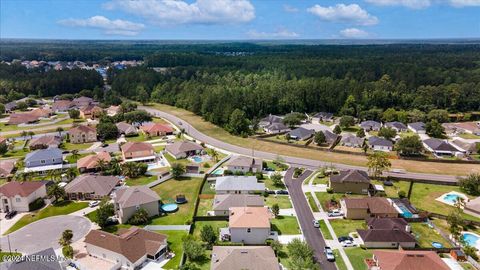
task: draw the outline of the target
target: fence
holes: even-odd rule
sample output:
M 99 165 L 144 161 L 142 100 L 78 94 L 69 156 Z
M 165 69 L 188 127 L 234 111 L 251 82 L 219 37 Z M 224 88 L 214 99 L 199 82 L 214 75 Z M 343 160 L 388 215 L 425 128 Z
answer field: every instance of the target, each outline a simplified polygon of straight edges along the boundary
M 147 184 L 148 187 L 151 188 L 164 182 L 174 177 L 173 176 L 173 175 L 169 173 L 169 174 L 165 176 L 161 175 L 159 175 L 157 180 L 154 181 Z
M 440 214 L 436 213 L 428 213 L 429 217 L 433 217 L 446 220 L 448 216 Z M 464 220 L 466 219 L 462 220 L 467 224 L 465 225 L 471 225 L 480 226 L 480 222 L 471 220 Z

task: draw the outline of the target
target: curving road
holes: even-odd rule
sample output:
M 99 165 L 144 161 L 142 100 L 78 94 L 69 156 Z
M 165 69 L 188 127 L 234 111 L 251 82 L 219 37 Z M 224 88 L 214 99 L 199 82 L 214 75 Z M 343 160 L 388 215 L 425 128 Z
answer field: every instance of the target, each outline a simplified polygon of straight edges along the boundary
M 155 116 L 161 117 L 185 129 L 186 133 L 192 137 L 209 145 L 235 153 L 247 156 L 252 156 L 252 149 L 230 144 L 211 137 L 195 129 L 191 124 L 176 116 L 160 110 L 143 106 L 138 107 L 144 110 Z M 299 166 L 314 169 L 324 166 L 334 165 L 337 169 L 357 169 L 367 171 L 366 167 L 347 165 L 338 163 L 326 162 L 315 160 L 282 155 L 283 159 L 292 166 Z M 387 172 L 383 175 L 390 176 L 394 176 L 408 179 L 419 180 L 427 180 L 441 182 L 449 182 L 453 183 L 458 181 L 457 177 L 450 175 L 430 174 L 407 172 L 399 173 Z M 273 160 L 277 158 L 278 154 L 260 151 L 254 151 L 254 155 L 259 158 Z M 446 169 L 448 169 L 448 164 L 446 164 Z

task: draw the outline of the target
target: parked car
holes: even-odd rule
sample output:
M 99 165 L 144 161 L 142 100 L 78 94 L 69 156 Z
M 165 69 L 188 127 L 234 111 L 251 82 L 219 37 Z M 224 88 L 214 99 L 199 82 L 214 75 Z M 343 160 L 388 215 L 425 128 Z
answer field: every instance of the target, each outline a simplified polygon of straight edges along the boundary
M 338 240 L 340 243 L 346 241 L 353 241 L 353 238 L 349 236 L 340 236 L 342 237 L 338 237 Z
M 270 194 L 275 194 L 275 191 L 273 190 L 265 189 L 265 193 Z
M 330 217 L 334 217 L 343 216 L 343 214 L 340 210 L 336 209 L 334 210 L 332 210 L 328 212 L 328 216 Z
M 312 222 L 314 227 L 317 228 L 321 227 L 320 226 L 319 221 L 317 220 L 313 220 Z
M 278 195 L 288 195 L 289 194 L 287 190 L 277 190 L 276 193 Z
M 89 207 L 93 207 L 91 208 L 98 206 L 100 202 L 101 201 L 93 201 L 89 202 Z
M 10 219 L 14 217 L 17 213 L 17 211 L 12 211 L 8 212 L 5 216 L 6 219 Z
M 382 183 L 386 186 L 393 186 L 393 182 L 389 180 L 386 180 Z
M 328 246 L 324 248 L 324 253 L 327 258 L 328 261 L 333 262 L 335 261 L 335 257 L 333 253 L 333 250 L 329 247 Z
M 117 218 L 113 216 L 112 217 L 108 217 L 107 219 L 106 226 L 116 225 L 120 223 L 119 222 Z
M 343 247 L 353 247 L 357 245 L 352 241 L 348 240 L 347 240 L 345 241 L 343 241 L 342 244 Z

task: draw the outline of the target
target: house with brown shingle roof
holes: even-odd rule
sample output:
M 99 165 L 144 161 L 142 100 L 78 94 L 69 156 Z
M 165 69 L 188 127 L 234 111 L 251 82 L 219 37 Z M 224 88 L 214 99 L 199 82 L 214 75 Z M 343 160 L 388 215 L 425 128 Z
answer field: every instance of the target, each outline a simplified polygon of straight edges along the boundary
M 340 174 L 331 174 L 329 181 L 329 186 L 334 192 L 341 193 L 367 194 L 369 189 L 371 185 L 369 176 L 368 176 L 367 172 L 359 170 L 346 170 L 338 172 Z
M 259 195 L 247 194 L 218 194 L 214 196 L 213 205 L 213 209 L 215 216 L 230 216 L 230 208 L 235 207 L 264 207 L 264 202 L 263 198 Z
M 116 123 L 117 128 L 119 132 L 119 134 L 122 134 L 126 136 L 130 136 L 138 134 L 138 132 L 136 128 L 132 125 L 126 122 L 118 122 L 120 123 Z
M 10 125 L 26 124 L 33 123 L 38 121 L 40 117 L 29 112 L 27 113 L 14 113 L 9 116 L 9 121 L 6 123 Z
M 109 153 L 104 151 L 102 151 L 95 154 L 86 156 L 82 158 L 80 158 L 77 162 L 77 168 L 81 173 L 88 172 L 96 171 L 98 168 L 98 166 L 101 159 L 104 163 L 108 163 L 111 161 L 111 157 Z
M 47 108 L 36 108 L 30 112 L 31 114 L 39 117 L 40 118 L 47 118 L 53 115 L 53 111 L 51 109 Z
M 211 270 L 236 269 L 261 270 L 281 270 L 280 266 L 273 250 L 270 246 L 214 246 L 212 250 Z
M 177 141 L 176 143 L 170 144 L 165 147 L 165 150 L 176 159 L 186 158 L 187 157 L 194 155 L 199 154 L 203 151 L 203 147 L 193 142 L 187 141 Z
M 138 142 L 127 142 L 121 146 L 122 155 L 124 162 L 152 162 L 156 160 L 155 152 L 153 147 L 150 143 Z
M 55 100 L 52 106 L 52 110 L 55 112 L 66 112 L 74 107 L 74 105 L 72 101 L 68 100 Z
M 234 156 L 228 161 L 226 163 L 227 170 L 229 170 L 233 172 L 241 172 L 245 173 L 250 172 L 256 173 L 257 172 L 261 172 L 263 167 L 263 163 L 261 159 L 244 156 Z
M 392 201 L 386 198 L 382 197 L 367 197 L 365 198 L 346 198 L 340 201 L 341 208 L 347 219 L 364 219 L 372 217 L 390 217 L 395 218 L 399 216 L 399 212 L 395 208 Z
M 85 174 L 77 177 L 72 181 L 65 186 L 65 191 L 69 199 L 74 200 L 98 200 L 103 198 L 109 195 L 113 190 L 120 182 L 119 178 L 112 176 L 105 176 L 89 174 Z
M 70 142 L 75 144 L 84 143 L 96 142 L 97 140 L 97 132 L 96 128 L 90 126 L 84 125 L 80 125 L 72 128 L 68 131 Z
M 62 143 L 62 139 L 60 137 L 52 135 L 44 135 L 30 140 L 29 145 L 30 150 L 45 149 L 51 147 L 58 147 Z
M 230 239 L 233 242 L 248 244 L 264 244 L 266 239 L 270 236 L 270 220 L 272 216 L 267 207 L 230 207 L 229 226 Z
M 5 213 L 12 211 L 25 212 L 29 212 L 29 204 L 39 198 L 43 198 L 47 196 L 46 183 L 45 181 L 30 181 L 22 182 L 12 181 L 0 186 L 0 210 Z
M 174 130 L 172 127 L 166 124 L 156 123 L 147 123 L 141 126 L 140 125 L 140 130 L 145 134 L 150 137 L 161 136 L 172 135 Z
M 119 265 L 119 268 L 129 270 L 137 269 L 145 262 L 149 260 L 157 260 L 166 254 L 167 250 L 167 236 L 136 227 L 132 227 L 128 229 L 120 228 L 117 235 L 99 230 L 91 230 L 85 237 L 86 251 L 91 256 L 114 263 Z M 180 257 L 180 254 L 175 255 Z
M 103 111 L 103 109 L 96 105 L 90 104 L 85 106 L 84 106 L 79 109 L 80 115 L 81 118 L 86 119 L 91 119 L 93 120 L 98 118 L 102 115 Z
M 401 250 L 397 251 L 377 250 L 373 250 L 373 260 L 378 268 L 378 269 L 383 270 L 423 270 L 427 269 L 444 270 L 450 270 L 450 268 L 439 256 L 436 252 L 432 251 L 411 251 Z
M 156 193 L 146 186 L 133 186 L 135 187 L 130 187 L 118 189 L 114 194 L 113 197 L 115 212 L 119 219 L 120 223 L 126 223 L 134 214 L 139 208 L 143 209 L 147 212 L 149 217 L 158 216 L 159 214 L 159 202 L 160 198 L 157 193 Z
M 5 178 L 11 176 L 13 171 L 15 167 L 16 160 L 14 159 L 12 160 L 0 160 L 0 178 Z

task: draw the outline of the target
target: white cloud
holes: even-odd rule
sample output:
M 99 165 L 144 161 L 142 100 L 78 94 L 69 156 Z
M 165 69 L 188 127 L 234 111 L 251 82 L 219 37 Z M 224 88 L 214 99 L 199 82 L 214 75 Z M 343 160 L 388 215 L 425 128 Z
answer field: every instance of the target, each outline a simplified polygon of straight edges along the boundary
M 378 23 L 378 17 L 373 16 L 356 4 L 344 5 L 346 4 L 338 4 L 334 6 L 323 7 L 317 4 L 307 9 L 307 11 L 326 21 L 331 21 L 348 22 L 357 24 L 362 25 L 374 25 Z
M 272 32 L 261 32 L 254 30 L 247 32 L 247 34 L 250 38 L 257 39 L 268 39 L 289 38 L 296 38 L 300 35 L 295 32 L 291 31 L 287 29 L 279 29 L 279 30 Z
M 105 34 L 112 35 L 118 35 L 133 36 L 138 34 L 145 26 L 140 23 L 136 23 L 124 20 L 116 19 L 118 20 L 111 20 L 103 16 L 95 16 L 85 19 L 67 19 L 58 21 L 58 23 L 66 26 L 75 27 L 88 27 L 95 28 L 103 30 Z
M 286 5 L 283 5 L 284 12 L 285 11 L 290 13 L 294 13 L 299 12 L 299 9 L 295 7 L 285 4 Z
M 109 10 L 118 9 L 128 13 L 142 17 L 153 23 L 162 25 L 175 24 L 191 24 L 195 23 L 208 24 L 218 24 L 241 23 L 249 22 L 255 18 L 255 9 L 249 0 L 197 0 L 191 3 L 181 0 L 139 0 L 135 1 L 127 0 L 113 0 L 104 4 L 103 7 Z
M 414 9 L 420 9 L 425 8 L 430 6 L 432 2 L 431 0 L 365 0 L 366 2 L 377 5 L 386 6 L 403 6 Z
M 449 4 L 455 7 L 459 7 L 474 6 L 480 6 L 480 0 L 448 0 Z
M 369 33 L 363 30 L 356 28 L 347 28 L 340 31 L 340 35 L 346 38 L 365 38 L 369 36 Z

